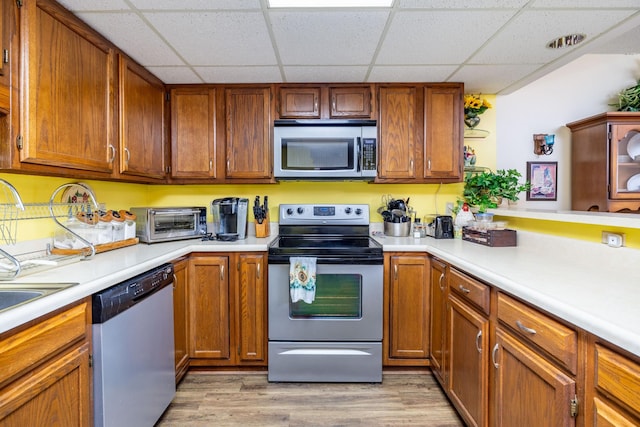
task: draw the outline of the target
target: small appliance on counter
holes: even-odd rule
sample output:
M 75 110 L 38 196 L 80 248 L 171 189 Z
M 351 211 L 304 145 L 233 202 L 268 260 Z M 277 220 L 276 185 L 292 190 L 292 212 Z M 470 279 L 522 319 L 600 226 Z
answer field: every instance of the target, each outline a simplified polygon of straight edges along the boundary
M 248 204 L 249 202 L 247 198 L 229 197 L 223 198 L 212 200 L 213 232 L 217 240 L 226 241 L 232 241 L 245 239 L 247 235 L 248 221 Z
M 426 224 L 426 235 L 433 237 L 437 239 L 454 239 L 453 217 L 446 215 L 435 215 L 430 223 Z
M 207 234 L 206 213 L 206 207 L 132 207 L 129 212 L 136 217 L 136 235 L 141 242 L 148 243 L 164 242 L 184 239 L 199 238 Z

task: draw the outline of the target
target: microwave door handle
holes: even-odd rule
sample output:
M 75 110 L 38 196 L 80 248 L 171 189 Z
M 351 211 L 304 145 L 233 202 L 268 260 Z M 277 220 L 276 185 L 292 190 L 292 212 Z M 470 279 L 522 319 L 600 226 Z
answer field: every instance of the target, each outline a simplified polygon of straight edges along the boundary
M 361 172 L 362 170 L 362 141 L 361 137 L 357 137 L 357 146 L 356 144 L 357 150 L 356 154 L 357 156 L 357 172 Z

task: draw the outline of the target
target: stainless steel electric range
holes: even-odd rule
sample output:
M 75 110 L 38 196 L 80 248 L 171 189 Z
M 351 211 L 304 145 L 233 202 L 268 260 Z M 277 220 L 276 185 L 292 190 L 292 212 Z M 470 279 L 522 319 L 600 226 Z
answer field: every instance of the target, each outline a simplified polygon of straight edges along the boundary
M 383 284 L 383 247 L 369 236 L 369 206 L 360 204 L 286 204 L 279 207 L 279 235 L 270 246 L 268 255 L 269 281 L 268 297 L 269 337 L 269 360 L 268 377 L 270 381 L 297 382 L 382 382 Z

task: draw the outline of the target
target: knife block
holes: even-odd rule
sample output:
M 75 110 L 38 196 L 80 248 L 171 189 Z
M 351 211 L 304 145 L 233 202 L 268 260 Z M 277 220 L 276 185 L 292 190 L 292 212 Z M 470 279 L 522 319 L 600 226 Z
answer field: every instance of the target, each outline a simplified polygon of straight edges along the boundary
M 267 211 L 266 217 L 261 224 L 254 220 L 255 224 L 256 236 L 257 238 L 261 238 L 268 237 L 270 234 L 270 229 L 269 214 Z

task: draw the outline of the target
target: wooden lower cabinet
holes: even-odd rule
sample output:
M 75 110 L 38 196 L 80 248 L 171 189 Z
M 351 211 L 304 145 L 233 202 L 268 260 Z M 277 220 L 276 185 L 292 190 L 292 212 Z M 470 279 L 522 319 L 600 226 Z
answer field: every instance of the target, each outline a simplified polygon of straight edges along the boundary
M 587 362 L 586 389 L 587 396 L 586 401 L 585 425 L 600 427 L 628 427 L 640 425 L 640 357 L 629 354 L 618 349 L 613 346 L 592 336 L 589 341 Z
M 267 357 L 266 308 L 266 253 L 247 253 L 219 255 L 198 254 L 189 259 L 188 280 L 189 342 L 190 366 L 237 366 L 241 365 L 266 366 Z
M 450 292 L 448 309 L 449 345 L 449 379 L 447 388 L 449 397 L 468 426 L 488 426 L 489 366 L 489 319 Z
M 448 369 L 447 364 L 448 360 L 447 347 L 447 308 L 448 286 L 448 265 L 435 258 L 431 258 L 430 263 L 430 268 L 431 274 L 430 281 L 431 291 L 430 296 L 431 300 L 430 307 L 430 364 L 434 375 L 444 389 L 448 383 Z
M 429 259 L 426 255 L 402 253 L 390 253 L 385 255 L 385 259 L 384 302 L 383 365 L 400 365 L 427 366 L 429 362 L 429 325 L 430 281 Z
M 178 260 L 173 261 L 174 271 L 174 294 L 173 298 L 174 306 L 174 329 L 175 361 L 176 383 L 178 383 L 185 375 L 189 366 L 189 355 L 188 318 L 189 314 L 188 309 L 188 258 L 183 258 Z
M 90 354 L 91 344 L 91 315 L 90 300 L 86 299 L 77 304 L 58 311 L 25 329 L 0 334 L 0 365 L 2 369 L 0 375 L 0 426 L 45 426 L 54 425 L 83 427 L 93 424 L 91 392 L 92 388 L 91 381 Z

